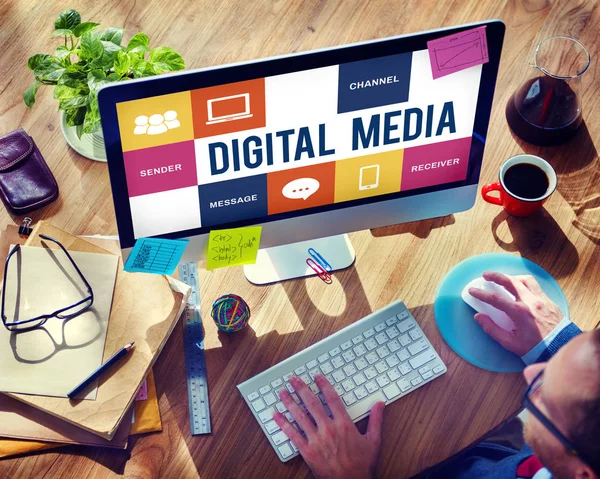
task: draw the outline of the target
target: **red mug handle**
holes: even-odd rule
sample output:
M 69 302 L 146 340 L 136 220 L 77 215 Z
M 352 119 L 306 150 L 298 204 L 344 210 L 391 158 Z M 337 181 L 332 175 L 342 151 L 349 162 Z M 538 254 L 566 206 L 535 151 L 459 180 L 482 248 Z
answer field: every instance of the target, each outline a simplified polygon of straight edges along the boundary
M 485 185 L 482 189 L 481 193 L 482 197 L 486 202 L 497 205 L 502 206 L 503 204 L 503 198 L 504 192 L 502 186 L 500 182 L 490 183 Z M 494 191 L 499 191 L 499 197 L 489 195 L 489 193 Z

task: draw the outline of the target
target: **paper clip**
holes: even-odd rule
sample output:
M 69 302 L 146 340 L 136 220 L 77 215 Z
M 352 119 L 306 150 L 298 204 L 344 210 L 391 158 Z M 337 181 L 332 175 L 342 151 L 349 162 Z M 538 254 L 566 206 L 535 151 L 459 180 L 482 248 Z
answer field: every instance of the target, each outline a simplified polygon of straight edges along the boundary
M 321 280 L 328 284 L 332 284 L 332 278 L 330 274 L 311 258 L 307 258 L 306 262 L 309 267 L 316 273 Z
M 309 255 L 324 269 L 330 273 L 333 269 L 331 265 L 313 248 L 309 248 L 308 251 Z

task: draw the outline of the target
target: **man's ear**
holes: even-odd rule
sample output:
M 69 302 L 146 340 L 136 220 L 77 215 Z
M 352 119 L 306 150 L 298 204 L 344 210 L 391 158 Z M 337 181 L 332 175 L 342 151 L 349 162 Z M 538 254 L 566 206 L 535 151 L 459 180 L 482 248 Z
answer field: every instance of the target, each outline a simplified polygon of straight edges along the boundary
M 574 478 L 577 479 L 600 479 L 600 477 L 596 474 L 594 472 L 590 467 L 584 464 L 579 461 L 576 461 L 580 463 L 576 467 Z

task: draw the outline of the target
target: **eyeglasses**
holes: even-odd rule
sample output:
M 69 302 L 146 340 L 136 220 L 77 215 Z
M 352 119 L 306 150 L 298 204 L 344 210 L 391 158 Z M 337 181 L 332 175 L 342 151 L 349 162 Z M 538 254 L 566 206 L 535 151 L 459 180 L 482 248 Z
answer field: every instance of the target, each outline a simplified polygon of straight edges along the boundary
M 40 238 L 54 243 L 60 247 L 71 263 L 87 290 L 87 294 L 84 298 L 77 302 L 48 314 L 41 315 L 30 319 L 22 320 L 17 320 L 13 317 L 10 323 L 5 313 L 5 293 L 7 285 L 7 278 L 10 260 L 16 253 L 20 251 L 20 245 L 14 246 L 8 255 L 5 264 L 4 275 L 3 280 L 4 282 L 0 312 L 4 326 L 11 332 L 19 332 L 28 331 L 40 327 L 50 318 L 56 318 L 62 320 L 67 320 L 82 314 L 92 306 L 94 299 L 94 295 L 90 285 L 71 256 L 63 245 L 57 240 L 46 235 L 40 234 Z M 54 254 L 53 252 L 58 250 L 49 250 Z
M 579 452 L 575 446 L 542 412 L 533 402 L 531 398 L 540 387 L 543 381 L 543 376 L 544 370 L 542 369 L 533 379 L 525 392 L 523 399 L 523 406 L 535 416 L 563 445 L 566 449 L 568 453 L 578 458 L 589 466 L 593 468 L 593 462 L 583 454 Z

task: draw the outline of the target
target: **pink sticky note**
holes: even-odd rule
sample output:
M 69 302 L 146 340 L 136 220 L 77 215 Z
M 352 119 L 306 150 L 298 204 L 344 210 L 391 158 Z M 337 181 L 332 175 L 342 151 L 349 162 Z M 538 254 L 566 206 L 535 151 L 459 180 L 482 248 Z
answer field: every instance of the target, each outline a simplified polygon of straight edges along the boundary
M 136 401 L 146 400 L 148 398 L 147 391 L 147 384 L 146 380 L 145 380 L 142 385 L 135 398 L 135 402 Z
M 487 63 L 489 60 L 485 26 L 484 26 L 427 42 L 433 77 L 435 79 L 481 64 Z

